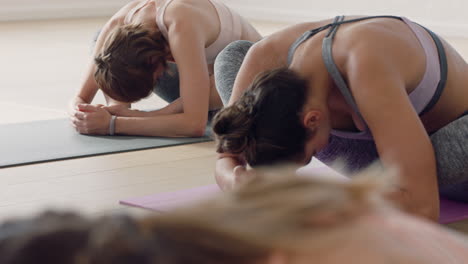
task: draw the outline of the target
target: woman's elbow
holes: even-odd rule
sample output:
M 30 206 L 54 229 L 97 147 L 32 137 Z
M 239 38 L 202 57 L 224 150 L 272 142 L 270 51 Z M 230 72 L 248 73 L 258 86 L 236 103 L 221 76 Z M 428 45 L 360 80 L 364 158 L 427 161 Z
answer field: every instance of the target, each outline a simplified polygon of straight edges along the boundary
M 407 201 L 406 206 L 404 204 L 403 207 L 406 207 L 406 211 L 411 214 L 436 222 L 440 221 L 439 220 L 440 208 L 439 204 L 439 200 L 435 201 L 431 199 L 431 201 L 427 200 L 418 202 L 413 202 Z
M 438 203 L 437 205 L 426 204 L 428 205 L 426 205 L 420 206 L 416 213 L 421 216 L 432 221 L 437 222 L 439 221 L 440 211 Z
M 440 210 L 438 195 L 430 196 L 420 196 L 422 195 L 415 196 L 414 191 L 410 192 L 406 189 L 402 188 L 398 188 L 398 190 L 387 193 L 388 196 L 385 198 L 388 198 L 398 205 L 398 207 L 407 213 L 430 220 L 437 222 L 439 219 Z
M 201 137 L 205 135 L 207 120 L 192 120 L 187 128 L 187 136 L 192 137 Z
M 206 130 L 205 126 L 201 127 L 195 127 L 190 130 L 189 136 L 192 137 L 201 137 L 205 135 L 205 130 Z

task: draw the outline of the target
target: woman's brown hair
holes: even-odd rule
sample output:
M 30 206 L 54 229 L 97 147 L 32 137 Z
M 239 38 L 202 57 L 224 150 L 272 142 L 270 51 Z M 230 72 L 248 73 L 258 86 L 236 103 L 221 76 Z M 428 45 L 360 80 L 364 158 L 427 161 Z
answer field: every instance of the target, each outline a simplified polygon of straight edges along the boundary
M 214 117 L 213 128 L 217 141 L 217 150 L 220 154 L 225 152 L 243 155 L 250 166 L 273 164 L 277 162 L 288 162 L 297 161 L 303 153 L 306 139 L 311 136 L 302 124 L 301 119 L 301 112 L 307 96 L 307 82 L 296 73 L 286 68 L 281 68 L 261 73 L 252 84 L 234 104 L 223 109 Z
M 141 25 L 125 25 L 116 28 L 111 31 L 104 44 L 103 49 L 95 58 L 96 70 L 94 74 L 95 79 L 100 89 L 106 94 L 117 101 L 126 102 L 134 102 L 150 95 L 154 85 L 153 74 L 158 67 L 167 68 L 166 59 L 170 53 L 167 41 L 159 30 L 154 31 L 147 29 Z

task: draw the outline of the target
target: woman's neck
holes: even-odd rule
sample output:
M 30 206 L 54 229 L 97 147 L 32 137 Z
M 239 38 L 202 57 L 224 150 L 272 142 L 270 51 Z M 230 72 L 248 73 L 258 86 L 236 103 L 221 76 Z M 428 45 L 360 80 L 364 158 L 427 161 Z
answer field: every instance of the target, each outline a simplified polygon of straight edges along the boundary
M 130 21 L 128 21 L 132 24 L 141 24 L 148 28 L 157 28 L 156 19 L 156 11 L 158 6 L 159 8 L 161 0 L 149 0 L 151 1 L 146 1 L 142 2 L 143 5 L 138 8 L 133 15 Z
M 333 129 L 343 130 L 350 131 L 361 131 L 365 129 L 365 124 L 362 123 L 358 117 L 358 116 L 351 107 L 345 100 L 341 92 L 337 89 L 335 85 L 331 85 L 329 89 L 329 93 L 327 101 L 330 113 L 331 125 Z

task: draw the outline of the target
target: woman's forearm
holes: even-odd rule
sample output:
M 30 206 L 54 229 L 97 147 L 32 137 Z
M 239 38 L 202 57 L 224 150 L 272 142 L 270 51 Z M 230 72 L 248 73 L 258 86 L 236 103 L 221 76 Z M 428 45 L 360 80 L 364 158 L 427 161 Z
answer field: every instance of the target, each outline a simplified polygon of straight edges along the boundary
M 396 185 L 395 189 L 390 191 L 387 195 L 387 197 L 405 211 L 413 215 L 416 215 L 437 222 L 439 219 L 439 203 L 435 203 L 430 201 L 422 202 L 415 201 L 415 197 L 407 189 L 397 186 Z
M 234 173 L 234 168 L 237 166 L 242 165 L 240 161 L 232 157 L 221 157 L 223 158 L 219 158 L 216 162 L 215 173 L 215 179 L 219 187 L 224 191 L 228 191 L 233 189 L 235 184 Z
M 77 110 L 78 105 L 81 104 L 86 104 L 90 102 L 87 102 L 80 97 L 79 96 L 75 96 L 69 103 L 68 108 L 68 112 L 70 115 L 74 115 Z
M 150 116 L 162 115 L 175 114 L 182 113 L 183 111 L 183 105 L 180 97 L 174 101 L 170 103 L 166 106 L 160 109 L 153 111 L 151 111 L 147 112 L 147 115 Z
M 200 117 L 196 117 L 183 113 L 178 114 L 132 117 L 118 116 L 115 121 L 115 134 L 151 136 L 172 137 L 199 137 L 204 135 L 208 116 Z M 147 114 L 141 113 L 147 116 Z

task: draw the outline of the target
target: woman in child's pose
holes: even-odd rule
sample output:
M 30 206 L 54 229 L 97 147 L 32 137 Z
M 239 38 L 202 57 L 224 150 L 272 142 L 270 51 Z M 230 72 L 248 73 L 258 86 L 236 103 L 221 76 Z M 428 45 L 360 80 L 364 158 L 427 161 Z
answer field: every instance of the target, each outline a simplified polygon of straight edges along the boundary
M 213 75 L 213 62 L 219 52 L 232 41 L 239 40 L 257 41 L 261 38 L 258 32 L 245 20 L 218 0 L 136 0 L 126 5 L 111 18 L 103 28 L 97 40 L 94 50 L 94 58 L 90 65 L 85 79 L 78 93 L 71 103 L 71 117 L 73 125 L 80 134 L 117 134 L 176 137 L 185 136 L 203 136 L 208 117 L 208 111 L 222 108 L 222 103 L 214 86 Z M 159 110 L 146 112 L 131 109 L 129 104 L 148 96 L 152 91 L 171 104 Z M 103 91 L 109 106 L 91 105 L 92 100 L 99 88 Z
M 339 158 L 351 169 L 360 169 L 379 158 L 384 166 L 397 166 L 401 175 L 401 180 L 392 196 L 408 211 L 434 219 L 438 219 L 439 191 L 450 198 L 468 201 L 468 64 L 450 45 L 431 31 L 403 17 L 388 16 L 378 17 L 339 17 L 331 20 L 298 24 L 285 29 L 262 40 L 247 51 L 252 44 L 244 41 L 231 44 L 218 56 L 215 67 L 216 83 L 223 100 L 230 98 L 230 106 L 219 112 L 213 126 L 219 140 L 218 149 L 220 156 L 216 168 L 217 182 L 224 188 L 231 188 L 242 179 L 247 164 L 254 166 L 283 162 L 308 163 L 314 155 L 328 164 Z M 233 64 L 233 58 L 241 61 L 245 55 L 242 66 Z M 253 83 L 255 75 L 267 71 Z

